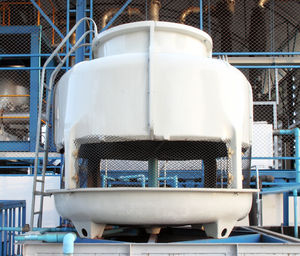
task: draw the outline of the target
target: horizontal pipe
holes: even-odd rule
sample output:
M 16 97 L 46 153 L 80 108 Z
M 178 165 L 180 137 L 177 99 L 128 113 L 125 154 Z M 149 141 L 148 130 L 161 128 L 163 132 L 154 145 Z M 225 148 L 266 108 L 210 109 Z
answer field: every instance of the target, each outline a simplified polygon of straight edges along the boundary
M 235 52 L 228 52 L 222 53 L 214 52 L 216 53 L 212 53 L 212 55 L 217 57 L 226 55 L 227 56 L 283 56 L 292 55 L 292 56 L 296 55 L 300 55 L 300 52 Z M 42 54 L 0 54 L 0 58 L 12 58 L 31 57 L 48 57 L 52 54 L 44 54 L 40 53 Z M 60 53 L 57 55 L 61 56 L 65 56 L 67 54 L 65 53 Z M 90 54 L 86 54 L 87 57 Z
M 292 191 L 296 191 L 300 189 L 300 184 L 296 185 L 291 185 L 291 186 L 289 185 L 285 187 L 284 186 L 280 186 L 276 187 L 268 188 L 263 189 L 260 193 L 263 194 L 271 194 L 287 192 Z
M 58 243 L 62 242 L 65 235 L 63 232 L 63 234 L 55 233 L 57 234 L 53 234 L 49 233 L 51 234 L 35 235 L 29 235 L 19 236 L 15 236 L 15 240 L 18 241 L 40 241 L 52 243 Z
M 271 65 L 267 66 L 263 65 L 259 66 L 261 65 L 232 65 L 235 67 L 239 69 L 274 69 L 279 68 L 277 69 L 290 68 L 300 68 L 300 65 Z
M 300 160 L 300 157 L 242 157 L 242 159 L 246 159 L 261 160 L 268 160 L 266 159 L 271 160 Z
M 26 70 L 24 71 L 31 70 L 42 70 L 43 68 L 44 67 L 0 67 L 0 72 L 1 70 L 8 71 L 13 71 L 16 70 L 14 71 Z M 48 67 L 44 69 L 48 70 L 55 70 L 56 67 Z M 63 70 L 64 70 L 68 69 L 65 67 L 60 68 Z
M 30 95 L 28 94 L 24 94 L 26 95 L 0 95 L 0 97 L 30 97 Z
M 239 56 L 247 55 L 251 56 L 260 55 L 258 56 L 265 55 L 279 55 L 277 56 L 284 55 L 300 55 L 300 52 L 215 52 L 211 54 L 214 56 L 225 56 L 223 55 L 230 56 Z
M 75 228 L 42 228 L 38 228 L 34 227 L 33 229 L 32 227 L 32 231 L 41 232 L 41 233 L 50 232 L 74 232 L 76 231 Z M 27 232 L 29 231 L 28 226 L 25 225 L 25 227 L 0 227 L 0 231 L 20 232 Z
M 0 58 L 22 58 L 39 57 L 48 57 L 52 55 L 50 54 L 0 54 Z M 58 53 L 57 56 L 62 57 L 68 55 L 65 53 Z M 85 56 L 89 56 L 89 54 L 87 53 L 85 53 Z M 71 54 L 70 56 L 75 56 L 75 54 Z

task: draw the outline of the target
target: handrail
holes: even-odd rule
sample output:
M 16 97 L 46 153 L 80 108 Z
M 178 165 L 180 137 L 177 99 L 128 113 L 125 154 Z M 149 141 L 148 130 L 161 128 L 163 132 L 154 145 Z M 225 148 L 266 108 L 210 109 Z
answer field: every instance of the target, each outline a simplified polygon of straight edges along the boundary
M 97 26 L 93 19 L 88 17 L 84 17 L 78 21 L 56 48 L 48 58 L 44 64 L 42 69 L 40 86 L 39 101 L 38 118 L 36 135 L 35 156 L 34 167 L 34 171 L 33 192 L 36 188 L 36 183 L 38 170 L 39 160 L 40 143 L 41 127 L 42 114 L 43 94 L 45 86 L 45 76 L 46 68 L 51 61 L 58 53 L 78 27 L 83 21 L 88 21 L 92 22 L 94 26 L 94 30 L 90 30 L 84 33 L 72 48 L 70 52 L 61 60 L 59 64 L 52 73 L 50 78 L 48 90 L 51 91 L 53 86 L 53 82 L 58 72 L 70 55 L 79 47 L 85 46 L 85 44 L 79 45 L 86 36 L 87 35 L 92 32 L 96 35 L 98 34 Z M 48 158 L 46 150 L 49 144 L 48 137 L 48 132 L 46 134 L 44 148 L 44 156 L 42 173 L 43 177 L 46 169 Z M 34 225 L 35 198 L 35 192 L 32 195 L 32 206 L 31 213 L 30 226 L 33 227 Z M 50 105 L 51 93 L 48 93 L 47 100 L 46 119 L 50 117 Z M 41 197 L 40 204 L 40 209 L 44 208 L 43 207 L 43 201 Z M 49 120 L 46 120 L 46 129 L 48 130 L 49 126 L 48 127 Z M 41 183 L 41 191 L 44 191 L 44 183 Z M 41 225 L 42 221 L 42 216 L 41 215 L 38 221 Z

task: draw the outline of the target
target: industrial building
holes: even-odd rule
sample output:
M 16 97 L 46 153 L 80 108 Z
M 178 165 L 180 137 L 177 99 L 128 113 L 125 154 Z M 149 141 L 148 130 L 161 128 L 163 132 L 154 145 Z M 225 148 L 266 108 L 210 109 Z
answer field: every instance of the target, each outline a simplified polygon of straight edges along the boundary
M 0 255 L 141 255 L 148 254 L 209 255 L 300 255 L 299 223 L 300 155 L 300 0 L 12 0 L 0 0 L 0 9 Z

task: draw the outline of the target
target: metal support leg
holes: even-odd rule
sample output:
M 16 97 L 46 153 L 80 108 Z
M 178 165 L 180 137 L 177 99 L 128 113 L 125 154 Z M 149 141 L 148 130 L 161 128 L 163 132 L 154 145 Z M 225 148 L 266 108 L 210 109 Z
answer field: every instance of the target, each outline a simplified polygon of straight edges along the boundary
M 156 159 L 150 159 L 148 162 L 148 187 L 158 187 L 158 160 Z

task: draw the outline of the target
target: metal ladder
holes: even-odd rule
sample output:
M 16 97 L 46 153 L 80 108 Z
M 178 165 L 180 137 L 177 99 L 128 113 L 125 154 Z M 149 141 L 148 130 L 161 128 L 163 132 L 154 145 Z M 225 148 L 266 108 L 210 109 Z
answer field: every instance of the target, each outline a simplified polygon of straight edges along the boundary
M 49 139 L 50 118 L 54 84 L 55 79 L 62 66 L 63 66 L 70 56 L 73 53 L 80 47 L 90 46 L 92 43 L 80 43 L 90 34 L 94 34 L 94 36 L 98 34 L 96 23 L 92 19 L 88 17 L 84 17 L 77 22 L 62 41 L 48 58 L 43 66 L 41 77 L 41 81 L 40 85 L 38 119 L 37 124 L 36 145 L 35 150 L 34 173 L 33 181 L 32 200 L 31 211 L 30 228 L 34 228 L 34 218 L 36 215 L 38 216 L 37 227 L 41 227 L 42 225 L 43 205 L 44 197 L 50 194 L 45 192 L 45 177 L 47 166 L 48 161 Z M 65 56 L 62 60 L 59 56 L 58 53 L 78 27 L 83 21 L 88 21 L 94 24 L 94 28 L 87 31 L 80 37 L 71 49 Z M 45 74 L 46 68 L 50 62 L 54 57 L 58 57 L 59 63 L 50 76 L 49 85 L 45 84 Z M 43 146 L 41 146 L 41 124 L 42 120 L 44 122 L 46 130 L 45 131 L 45 140 Z M 42 109 L 43 101 L 43 93 L 45 88 L 47 90 L 46 97 L 46 112 L 43 120 L 43 113 Z M 40 154 L 42 154 L 42 161 L 43 161 L 41 177 L 38 177 L 39 168 Z M 37 206 L 37 201 L 39 198 L 39 203 Z M 40 184 L 40 188 L 38 189 L 38 184 Z

